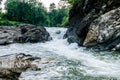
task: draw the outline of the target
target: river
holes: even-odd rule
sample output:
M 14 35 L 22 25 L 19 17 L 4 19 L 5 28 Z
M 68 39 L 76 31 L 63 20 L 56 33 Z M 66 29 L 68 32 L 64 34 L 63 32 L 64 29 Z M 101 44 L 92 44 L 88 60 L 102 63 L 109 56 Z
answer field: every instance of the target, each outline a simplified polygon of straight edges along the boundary
M 91 50 L 89 50 L 83 47 L 77 47 L 79 46 L 75 43 L 69 44 L 66 39 L 63 39 L 63 35 L 64 35 L 67 29 L 65 28 L 56 28 L 52 27 L 54 28 L 47 28 L 47 30 L 53 38 L 53 40 L 43 43 L 36 43 L 34 44 L 30 43 L 20 44 L 18 43 L 12 44 L 5 46 L 0 46 L 0 56 L 4 55 L 9 54 L 21 53 L 30 54 L 34 56 L 41 57 L 43 60 L 43 63 L 45 62 L 44 61 L 48 61 L 48 63 L 47 64 L 36 64 L 41 68 L 41 71 L 27 71 L 22 73 L 19 79 L 20 80 L 120 80 L 120 57 L 117 53 L 109 52 L 95 52 Z

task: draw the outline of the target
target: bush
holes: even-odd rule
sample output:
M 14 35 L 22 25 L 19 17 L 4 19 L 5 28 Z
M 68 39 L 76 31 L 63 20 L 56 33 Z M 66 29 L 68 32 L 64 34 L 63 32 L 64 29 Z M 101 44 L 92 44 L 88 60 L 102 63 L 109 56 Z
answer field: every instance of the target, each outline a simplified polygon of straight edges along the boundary
M 28 23 L 36 25 L 41 25 L 42 26 L 47 24 L 48 23 L 47 20 L 47 13 L 45 8 L 41 5 L 37 6 L 36 2 L 37 3 L 39 3 L 34 0 L 33 1 L 31 0 L 27 2 L 26 1 L 14 0 L 7 0 L 6 6 L 7 14 L 6 12 L 7 18 L 8 20 L 12 21 L 16 21 L 21 22 Z
M 20 24 L 20 22 L 11 21 L 7 20 L 2 20 L 1 18 L 0 22 L 0 26 L 4 25 L 5 26 L 14 26 Z

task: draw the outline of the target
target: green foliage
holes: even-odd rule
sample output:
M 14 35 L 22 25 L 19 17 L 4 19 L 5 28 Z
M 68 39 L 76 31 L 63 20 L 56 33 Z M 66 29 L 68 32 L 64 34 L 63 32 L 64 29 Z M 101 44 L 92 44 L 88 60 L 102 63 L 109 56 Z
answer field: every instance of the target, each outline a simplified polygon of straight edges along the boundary
M 0 5 L 1 5 L 2 0 L 0 0 Z M 1 12 L 1 8 L 2 9 L 0 6 L 0 13 Z
M 19 0 L 7 0 L 6 6 L 6 10 L 7 12 L 5 16 L 4 17 L 4 18 L 9 20 L 11 21 L 15 21 L 19 22 L 28 23 L 41 26 L 66 26 L 67 24 L 67 19 L 66 19 L 68 16 L 68 9 L 66 8 L 55 9 L 55 5 L 53 2 L 50 6 L 50 10 L 48 13 L 47 11 L 45 7 L 44 7 L 42 3 L 39 2 L 38 4 L 37 0 L 26 0 L 28 1 L 24 0 L 23 1 Z
M 22 1 L 24 2 L 22 2 L 18 0 L 8 0 L 6 4 L 7 16 L 8 19 L 14 21 L 22 22 L 38 25 L 46 25 L 44 24 L 48 23 L 46 13 L 47 15 L 45 8 L 41 5 L 37 6 L 36 2 L 35 1 L 35 0 L 32 1 L 32 0 L 28 2 Z
M 0 27 L 1 25 L 10 26 L 14 26 L 20 24 L 20 22 L 12 21 L 11 21 L 0 19 Z
M 6 15 L 4 13 L 0 13 L 0 18 L 2 18 Z
M 68 25 L 64 25 L 64 21 L 67 16 L 68 18 L 68 9 L 64 8 L 60 9 L 56 9 L 49 12 L 50 24 L 48 25 L 53 26 L 66 26 Z
M 67 16 L 65 16 L 62 21 L 62 24 L 59 26 L 68 26 L 69 24 L 69 17 Z

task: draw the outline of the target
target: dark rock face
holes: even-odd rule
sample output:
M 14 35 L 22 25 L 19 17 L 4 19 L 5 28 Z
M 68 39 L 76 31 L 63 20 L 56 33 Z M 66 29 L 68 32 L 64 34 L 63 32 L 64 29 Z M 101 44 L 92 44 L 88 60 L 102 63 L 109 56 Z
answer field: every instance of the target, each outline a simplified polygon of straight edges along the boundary
M 76 42 L 81 46 L 83 46 L 83 44 L 89 30 L 89 28 L 92 22 L 99 17 L 107 12 L 108 12 L 119 7 L 120 5 L 120 0 L 84 0 L 80 1 L 82 2 L 80 6 L 79 3 L 75 3 L 70 11 L 69 16 L 69 23 L 70 21 L 69 27 L 65 35 L 64 34 L 64 38 L 68 38 L 68 42 L 71 43 Z
M 14 54 L 2 56 L 0 58 L 0 79 L 3 80 L 18 80 L 19 77 L 21 73 L 27 70 L 27 69 L 32 70 L 40 70 L 37 66 L 37 65 L 32 64 L 32 62 L 39 61 L 42 59 L 35 57 L 30 56 L 32 55 L 27 55 L 20 53 L 22 54 Z
M 29 24 L 21 24 L 22 25 L 19 25 L 20 30 L 21 28 L 21 34 L 24 34 L 28 31 L 32 29 L 37 28 L 37 26 Z
M 38 27 L 34 25 L 31 25 L 27 24 L 29 25 L 24 24 L 26 25 L 21 25 L 19 26 L 21 30 L 22 35 L 23 36 L 19 37 L 18 42 L 23 42 L 21 43 L 30 42 L 34 43 L 37 42 L 43 42 L 48 41 L 52 39 L 49 34 L 46 30 L 46 29 L 42 27 Z
M 35 43 L 36 42 L 43 42 L 48 41 L 52 39 L 49 34 L 46 30 L 46 29 L 42 27 L 38 27 L 34 25 L 28 24 L 21 24 L 23 25 L 19 25 L 18 27 L 13 26 L 15 27 L 11 26 L 0 26 L 0 45 L 3 45 L 17 42 L 20 43 L 18 42 L 22 43 L 31 42 Z

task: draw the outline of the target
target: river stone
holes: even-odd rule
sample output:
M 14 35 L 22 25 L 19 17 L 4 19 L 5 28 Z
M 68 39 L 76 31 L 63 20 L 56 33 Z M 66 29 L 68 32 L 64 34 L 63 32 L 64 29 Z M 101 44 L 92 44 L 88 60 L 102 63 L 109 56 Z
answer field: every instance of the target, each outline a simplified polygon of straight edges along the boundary
M 17 26 L 0 26 L 0 45 L 4 45 L 14 43 L 21 43 L 32 42 L 30 43 L 43 42 L 48 41 L 52 39 L 50 36 L 50 35 L 44 27 L 41 27 L 29 24 L 21 24 Z
M 112 10 L 108 12 L 103 15 L 102 15 L 97 19 L 90 25 L 89 31 L 86 38 L 84 42 L 84 46 L 88 46 L 86 47 L 92 46 L 99 45 L 103 47 L 105 49 L 112 49 L 116 48 L 117 49 L 119 48 L 120 40 L 120 6 L 119 8 Z
M 0 26 L 0 45 L 10 44 L 11 43 L 15 42 L 15 39 L 21 36 L 21 34 L 19 30 L 17 30 L 19 29 L 12 26 Z
M 33 62 L 38 61 L 42 60 L 41 59 L 36 57 L 30 56 L 32 55 L 28 55 L 21 53 L 19 54 L 13 54 L 2 56 L 0 58 L 0 80 L 18 80 L 19 77 L 21 73 L 25 71 L 29 68 L 30 71 L 30 69 L 33 70 L 41 70 L 36 66 L 38 65 L 33 64 Z
M 38 42 L 43 42 L 48 41 L 52 39 L 49 34 L 44 27 L 39 27 L 34 25 L 28 24 L 23 24 L 18 27 L 21 29 L 22 36 L 18 38 L 18 42 L 24 43 L 27 42 L 35 43 Z
M 30 24 L 21 24 L 18 26 L 21 30 L 21 34 L 23 34 L 30 30 L 30 29 L 37 28 L 37 26 Z

